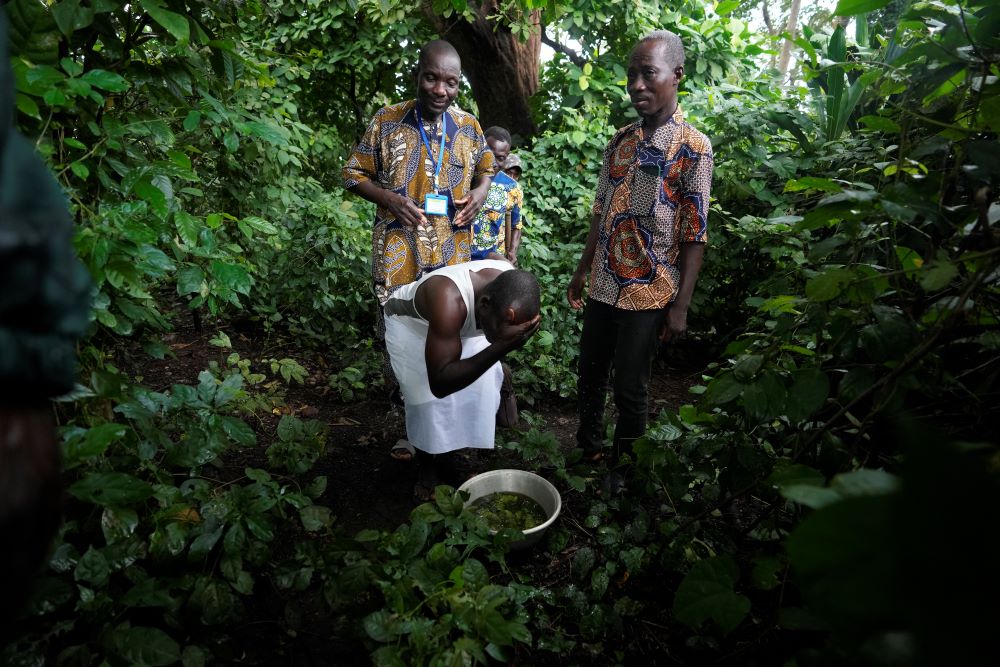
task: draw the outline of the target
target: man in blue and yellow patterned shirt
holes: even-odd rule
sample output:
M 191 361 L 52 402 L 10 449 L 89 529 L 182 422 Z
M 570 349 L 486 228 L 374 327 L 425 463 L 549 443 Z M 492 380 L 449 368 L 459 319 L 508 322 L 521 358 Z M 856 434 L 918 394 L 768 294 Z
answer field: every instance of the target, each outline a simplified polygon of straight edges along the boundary
M 472 260 L 503 257 L 515 264 L 523 223 L 521 211 L 523 204 L 523 192 L 517 182 L 501 170 L 510 152 L 511 138 L 507 130 L 496 125 L 487 129 L 484 134 L 496 160 L 494 177 L 482 208 L 473 222 Z

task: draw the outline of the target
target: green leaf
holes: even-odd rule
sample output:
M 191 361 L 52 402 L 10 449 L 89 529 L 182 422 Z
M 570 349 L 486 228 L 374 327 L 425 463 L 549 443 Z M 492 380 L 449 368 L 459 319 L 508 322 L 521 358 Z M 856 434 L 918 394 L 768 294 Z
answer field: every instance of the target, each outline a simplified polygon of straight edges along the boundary
M 375 612 L 367 616 L 363 621 L 363 626 L 366 633 L 370 638 L 376 641 L 385 643 L 393 641 L 399 633 L 397 625 L 389 611 L 383 609 Z
M 717 556 L 697 562 L 682 581 L 675 596 L 673 610 L 677 619 L 696 630 L 707 620 L 713 620 L 726 635 L 737 627 L 750 610 L 750 600 L 744 596 L 734 592 L 734 586 L 739 576 L 739 570 L 735 561 L 729 556 Z
M 60 31 L 68 38 L 77 30 L 87 27 L 92 24 L 94 17 L 94 10 L 89 7 L 80 7 L 80 0 L 63 0 L 51 7 L 52 16 Z
M 249 216 L 242 219 L 243 223 L 252 229 L 259 231 L 267 235 L 275 235 L 279 234 L 279 229 L 271 223 L 261 218 L 253 216 Z
M 318 476 L 303 488 L 303 492 L 309 497 L 315 500 L 322 496 L 326 490 L 328 481 L 326 476 Z
M 151 577 L 138 583 L 127 591 L 121 598 L 121 602 L 129 607 L 173 607 L 177 602 L 171 595 L 164 581 Z
M 786 545 L 796 585 L 802 592 L 808 609 L 829 623 L 853 629 L 887 627 L 911 610 L 901 609 L 897 591 L 900 584 L 898 547 L 899 507 L 889 495 L 846 499 L 812 513 L 800 523 L 786 541 Z M 935 576 L 946 576 L 942 571 Z
M 798 484 L 785 486 L 780 488 L 781 495 L 789 500 L 793 501 L 814 509 L 818 509 L 839 501 L 843 498 L 838 492 L 829 488 Z
M 751 585 L 758 590 L 771 590 L 777 587 L 781 582 L 778 577 L 779 573 L 785 568 L 785 564 L 778 558 L 766 556 L 759 556 L 754 559 L 754 565 L 751 575 Z
M 721 16 L 727 16 L 740 6 L 740 0 L 722 0 L 715 6 L 715 12 Z
M 763 364 L 764 356 L 757 354 L 743 356 L 736 364 L 733 370 L 733 374 L 736 379 L 741 382 L 747 382 L 752 379 Z
M 831 488 L 845 497 L 879 495 L 884 495 L 897 491 L 900 485 L 897 477 L 883 470 L 864 468 L 835 476 L 831 483 Z
M 783 381 L 774 372 L 766 371 L 752 383 L 746 386 L 742 394 L 743 403 L 751 417 L 759 422 L 763 422 L 781 415 L 785 410 L 787 394 Z
M 203 227 L 199 219 L 183 210 L 179 210 L 174 215 L 174 221 L 176 229 L 180 238 L 187 246 L 194 247 L 198 245 L 199 236 L 200 232 Z
M 248 295 L 252 285 L 252 279 L 246 269 L 241 265 L 225 263 L 220 261 L 213 261 L 211 267 L 212 274 L 225 288 L 241 294 Z
M 102 455 L 113 441 L 123 438 L 126 432 L 126 428 L 123 424 L 106 423 L 90 428 L 82 441 L 71 441 L 66 447 L 66 466 L 72 467 L 85 459 L 92 458 Z
M 135 665 L 158 667 L 171 665 L 181 660 L 181 650 L 179 644 L 161 629 L 141 626 L 118 629 L 114 631 L 113 641 L 118 650 L 119 655 L 128 662 Z
M 786 192 L 793 192 L 813 190 L 817 190 L 827 192 L 840 192 L 844 189 L 840 184 L 830 179 L 808 176 L 801 178 L 787 181 L 784 190 Z
M 811 467 L 800 464 L 790 463 L 784 459 L 776 465 L 774 470 L 768 477 L 768 483 L 779 488 L 801 485 L 823 487 L 825 480 L 823 474 Z
M 810 300 L 820 302 L 829 301 L 839 296 L 846 286 L 851 282 L 853 275 L 847 268 L 832 268 L 810 279 L 806 285 L 806 295 Z
M 596 558 L 594 550 L 589 547 L 583 547 L 574 553 L 571 563 L 571 569 L 575 577 L 581 579 L 589 573 L 594 566 Z
M 202 115 L 200 111 L 196 110 L 191 110 L 184 119 L 183 124 L 183 129 L 189 132 L 194 131 L 200 124 Z
M 207 625 L 215 625 L 223 623 L 234 617 L 237 600 L 229 585 L 222 581 L 210 580 L 200 580 L 190 598 L 191 603 L 199 609 L 201 613 L 202 622 Z
M 16 106 L 19 111 L 24 114 L 37 119 L 41 119 L 40 111 L 36 102 L 30 97 L 19 92 L 16 96 Z
M 14 52 L 36 64 L 53 65 L 58 62 L 61 37 L 59 27 L 45 4 L 34 0 L 13 0 L 5 6 L 9 21 L 9 39 Z
M 82 162 L 74 162 L 70 164 L 70 169 L 76 176 L 82 180 L 86 180 L 89 176 L 90 172 L 89 168 Z
M 247 447 L 256 445 L 257 441 L 255 433 L 251 427 L 245 422 L 239 418 L 227 416 L 221 416 L 219 420 L 224 432 L 234 441 L 242 446 Z
M 901 132 L 901 128 L 895 121 L 888 117 L 880 116 L 866 115 L 857 120 L 870 130 L 894 134 Z
M 207 556 L 218 542 L 222 536 L 225 525 L 214 520 L 211 520 L 202 525 L 203 532 L 193 540 L 189 549 L 189 556 L 193 559 L 201 559 Z M 208 529 L 211 522 L 216 524 L 214 528 Z
M 173 36 L 179 41 L 186 42 L 189 40 L 190 28 L 187 17 L 165 9 L 162 0 L 140 0 L 141 5 L 151 18 L 163 27 Z
M 129 82 L 119 75 L 105 70 L 95 69 L 87 72 L 82 76 L 82 80 L 95 87 L 111 92 L 122 92 L 128 89 L 130 86 Z
M 733 373 L 722 373 L 711 381 L 705 394 L 705 401 L 711 405 L 722 405 L 735 399 L 743 392 L 745 385 L 737 381 Z
M 870 388 L 877 380 L 877 375 L 873 369 L 865 366 L 860 366 L 850 370 L 847 375 L 842 378 L 838 389 L 841 400 L 848 403 L 852 401 Z
M 233 153 L 237 151 L 239 147 L 239 141 L 238 137 L 234 131 L 231 130 L 226 132 L 223 138 L 223 143 L 228 152 Z
M 186 266 L 177 271 L 177 294 L 184 295 L 194 293 L 198 294 L 202 293 L 205 282 L 205 275 L 203 270 L 198 266 Z
M 948 286 L 954 278 L 958 276 L 959 271 L 956 265 L 946 259 L 940 258 L 927 265 L 921 273 L 919 282 L 922 288 L 927 292 L 935 292 Z
M 193 645 L 189 645 L 184 648 L 182 656 L 182 663 L 183 667 L 205 667 L 207 660 L 207 656 L 204 650 L 200 647 Z
M 268 142 L 277 146 L 288 146 L 288 141 L 279 129 L 273 125 L 269 123 L 258 121 L 250 121 L 240 125 L 240 128 L 244 133 L 261 138 Z
M 74 578 L 78 581 L 85 582 L 97 587 L 102 587 L 106 585 L 110 574 L 110 570 L 106 557 L 99 551 L 91 547 L 80 559 L 74 572 Z
M 318 531 L 328 527 L 333 523 L 330 508 L 316 505 L 310 505 L 300 510 L 300 519 L 305 530 L 312 532 Z
M 797 371 L 792 374 L 793 382 L 786 404 L 785 414 L 793 423 L 805 420 L 810 417 L 823 407 L 830 392 L 830 383 L 826 374 L 817 368 L 809 368 Z
M 860 333 L 861 346 L 873 361 L 880 362 L 902 359 L 910 350 L 916 338 L 916 334 L 913 323 L 899 313 L 889 313 L 879 318 L 879 322 L 863 327 Z
M 138 514 L 135 510 L 128 508 L 121 508 L 105 507 L 101 517 L 101 529 L 107 543 L 111 544 L 126 539 L 134 534 L 139 522 Z
M 153 489 L 150 484 L 126 473 L 114 472 L 91 472 L 68 488 L 70 494 L 83 501 L 101 505 L 131 505 L 145 500 L 153 495 Z

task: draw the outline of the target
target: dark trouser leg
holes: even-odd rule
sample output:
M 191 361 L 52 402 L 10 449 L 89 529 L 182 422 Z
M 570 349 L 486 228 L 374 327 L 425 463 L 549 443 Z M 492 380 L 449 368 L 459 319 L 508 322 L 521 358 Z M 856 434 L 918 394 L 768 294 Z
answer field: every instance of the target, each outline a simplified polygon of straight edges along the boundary
M 605 404 L 608 388 L 608 381 L 616 343 L 617 333 L 613 317 L 615 308 L 589 299 L 585 306 L 583 330 L 581 335 L 578 374 L 579 427 L 577 433 L 577 444 L 586 452 L 598 452 L 603 445 Z
M 614 398 L 618 413 L 614 443 L 615 458 L 620 458 L 621 454 L 630 452 L 633 442 L 645 433 L 648 413 L 648 389 L 652 363 L 659 345 L 659 334 L 664 315 L 663 309 L 644 311 L 632 311 L 616 310 L 619 344 L 614 349 Z

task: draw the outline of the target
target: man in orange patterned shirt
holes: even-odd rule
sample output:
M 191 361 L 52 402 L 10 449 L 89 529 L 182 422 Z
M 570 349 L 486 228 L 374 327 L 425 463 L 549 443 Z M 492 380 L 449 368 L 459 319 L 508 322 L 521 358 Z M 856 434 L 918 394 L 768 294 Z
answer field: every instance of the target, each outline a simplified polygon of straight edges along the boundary
M 614 399 L 618 412 L 613 451 L 617 460 L 645 430 L 647 421 L 648 383 L 658 342 L 678 338 L 686 331 L 687 312 L 703 259 L 714 154 L 709 139 L 685 121 L 676 101 L 679 83 L 684 73 L 684 50 L 679 37 L 668 31 L 656 31 L 640 40 L 632 52 L 627 73 L 627 89 L 640 120 L 618 130 L 604 152 L 590 230 L 579 264 L 568 285 L 567 298 L 573 309 L 583 308 L 583 289 L 588 273 L 590 282 L 580 346 L 578 387 L 580 419 L 577 442 L 594 461 L 602 458 L 604 413 L 609 377 L 614 368 Z M 621 487 L 621 478 L 612 474 L 613 491 Z
M 476 118 L 453 105 L 461 80 L 461 63 L 458 53 L 450 43 L 438 39 L 422 46 L 416 75 L 417 99 L 379 109 L 342 171 L 345 188 L 378 205 L 373 233 L 373 280 L 380 305 L 384 305 L 393 291 L 440 267 L 470 261 L 471 223 L 484 202 L 493 175 L 495 160 Z

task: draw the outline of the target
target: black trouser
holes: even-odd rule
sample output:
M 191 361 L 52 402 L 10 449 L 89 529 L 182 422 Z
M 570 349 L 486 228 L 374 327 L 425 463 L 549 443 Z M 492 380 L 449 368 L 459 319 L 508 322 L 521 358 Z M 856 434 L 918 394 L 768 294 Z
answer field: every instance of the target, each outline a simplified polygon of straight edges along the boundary
M 583 331 L 581 336 L 577 386 L 578 390 L 580 425 L 577 434 L 578 445 L 588 452 L 595 452 L 602 448 L 606 397 L 612 368 L 614 372 L 613 395 L 618 414 L 614 440 L 614 451 L 616 458 L 630 449 L 633 441 L 644 434 L 647 422 L 648 402 L 648 387 L 653 359 L 657 351 L 659 334 L 665 313 L 664 309 L 633 311 L 621 309 L 589 299 L 585 307 Z

